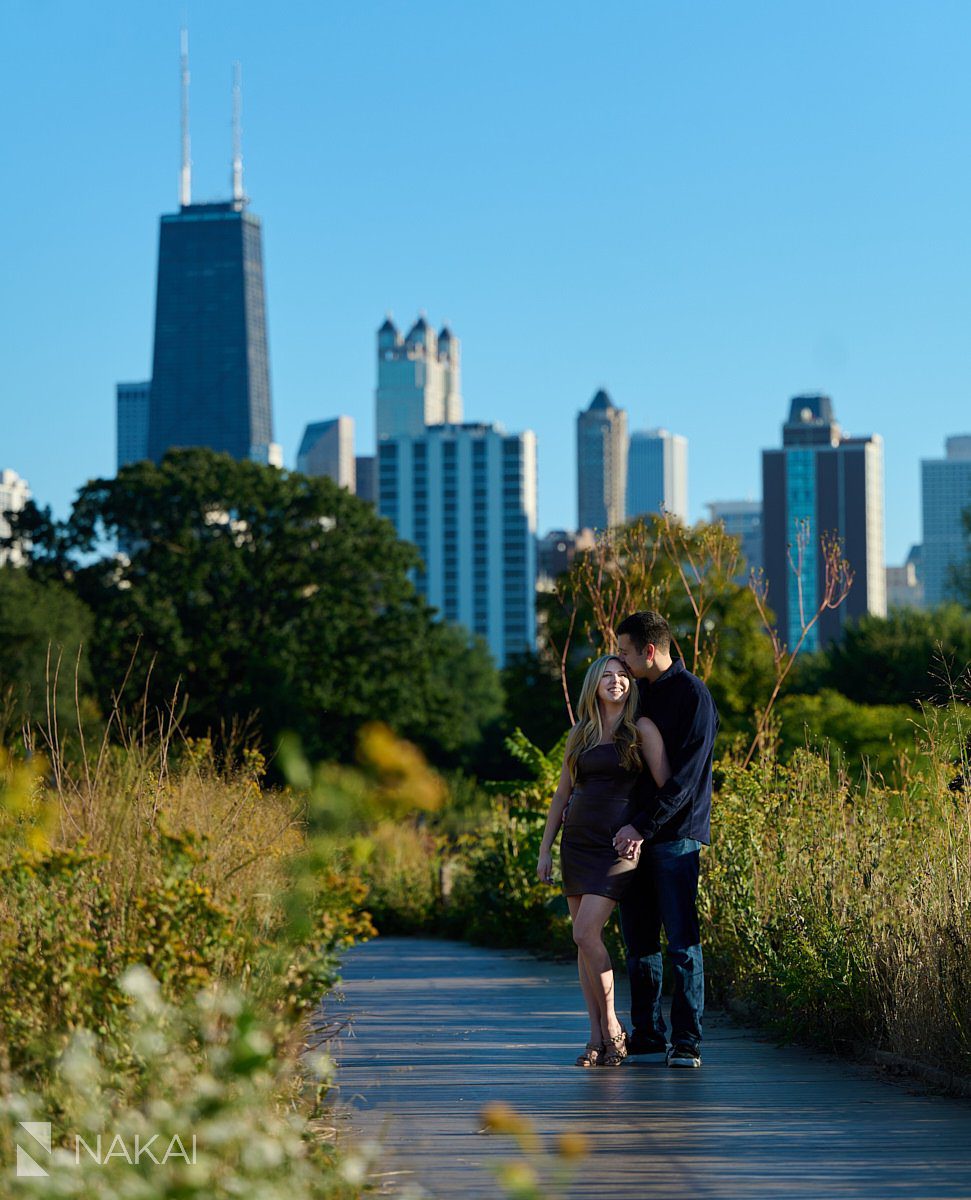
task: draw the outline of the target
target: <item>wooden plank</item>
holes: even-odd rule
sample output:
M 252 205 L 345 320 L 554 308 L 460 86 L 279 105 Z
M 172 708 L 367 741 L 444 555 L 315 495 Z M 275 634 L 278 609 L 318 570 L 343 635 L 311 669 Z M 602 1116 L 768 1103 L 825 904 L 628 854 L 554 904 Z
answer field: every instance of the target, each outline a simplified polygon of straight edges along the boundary
M 587 1035 L 575 967 L 538 961 L 526 955 L 434 940 L 382 938 L 352 950 L 344 960 L 344 1004 L 327 1014 L 352 1017 L 352 1027 L 338 1046 L 340 1095 L 348 1131 L 384 1139 L 383 1191 L 414 1180 L 438 1198 L 501 1196 L 492 1171 L 518 1155 L 509 1139 L 480 1133 L 482 1105 L 503 1100 L 531 1119 L 544 1140 L 574 1129 L 589 1137 L 592 1152 L 577 1166 L 567 1195 L 578 1200 L 616 1200 L 656 1197 L 747 1198 L 965 1198 L 971 1196 L 971 1103 L 921 1095 L 872 1071 L 796 1048 L 784 1048 L 719 1014 L 708 1015 L 701 1070 L 675 1071 L 633 1059 L 619 1069 L 583 1071 L 572 1064 Z

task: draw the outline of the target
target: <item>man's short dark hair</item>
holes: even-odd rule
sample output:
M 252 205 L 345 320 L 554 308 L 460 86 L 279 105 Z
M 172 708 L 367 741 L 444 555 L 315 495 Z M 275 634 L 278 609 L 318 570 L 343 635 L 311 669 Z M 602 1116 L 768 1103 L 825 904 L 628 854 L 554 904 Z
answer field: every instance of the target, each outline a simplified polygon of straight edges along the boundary
M 638 652 L 642 653 L 648 644 L 653 644 L 658 650 L 666 654 L 670 649 L 672 640 L 670 627 L 666 619 L 655 611 L 647 610 L 634 613 L 626 617 L 617 628 L 617 635 L 626 634 Z

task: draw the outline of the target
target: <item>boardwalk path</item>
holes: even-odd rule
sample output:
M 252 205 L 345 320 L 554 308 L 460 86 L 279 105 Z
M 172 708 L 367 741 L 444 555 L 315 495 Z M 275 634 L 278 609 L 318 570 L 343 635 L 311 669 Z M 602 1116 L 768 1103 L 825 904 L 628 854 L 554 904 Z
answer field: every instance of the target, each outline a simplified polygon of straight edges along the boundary
M 425 1186 L 436 1198 L 497 1197 L 502 1194 L 488 1168 L 515 1156 L 509 1140 L 478 1134 L 480 1106 L 503 1099 L 531 1118 L 542 1135 L 582 1128 L 593 1148 L 576 1173 L 568 1196 L 593 1200 L 827 1198 L 864 1197 L 880 1200 L 971 1197 L 971 1102 L 921 1095 L 863 1069 L 792 1048 L 782 1048 L 722 1019 L 708 1021 L 702 1070 L 675 1071 L 633 1060 L 618 1070 L 582 1071 L 571 1064 L 587 1033 L 573 968 L 510 952 L 484 950 L 450 942 L 383 938 L 353 950 L 345 959 L 345 1014 L 353 1019 L 352 1034 L 341 1043 L 339 1083 L 354 1128 L 382 1135 L 388 1149 L 385 1166 Z

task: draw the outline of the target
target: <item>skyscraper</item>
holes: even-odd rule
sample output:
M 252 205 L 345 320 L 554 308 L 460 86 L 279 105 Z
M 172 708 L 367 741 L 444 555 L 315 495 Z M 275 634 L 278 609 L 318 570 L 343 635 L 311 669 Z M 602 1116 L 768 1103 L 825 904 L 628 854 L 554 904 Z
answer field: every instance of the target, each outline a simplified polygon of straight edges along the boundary
M 239 83 L 234 84 L 233 197 L 228 201 L 192 204 L 188 137 L 188 83 L 187 44 L 183 40 L 183 157 L 179 212 L 162 216 L 160 227 L 153 363 L 148 426 L 148 456 L 157 462 L 172 447 L 202 446 L 231 454 L 234 458 L 279 463 L 279 451 L 273 441 L 260 219 L 248 211 L 242 184 L 242 161 L 239 146 Z
M 663 429 L 632 431 L 630 438 L 627 475 L 626 519 L 666 512 L 686 523 L 688 519 L 687 486 L 687 439 Z
M 740 541 L 742 558 L 746 561 L 741 566 L 737 577 L 741 582 L 747 579 L 751 570 L 757 570 L 763 566 L 762 521 L 762 505 L 759 501 L 737 500 L 733 501 L 714 501 L 707 504 L 710 522 L 723 524 L 726 532 Z
M 887 591 L 887 609 L 902 608 L 924 608 L 924 589 L 921 571 L 922 563 L 922 546 L 914 545 L 911 549 L 903 566 L 890 566 L 886 567 Z
M 416 543 L 424 565 L 415 579 L 419 591 L 444 617 L 484 637 L 500 666 L 514 654 L 531 649 L 535 639 L 535 542 L 537 503 L 536 444 L 534 433 L 510 434 L 489 423 L 427 426 L 420 437 L 388 437 L 378 443 L 379 513 L 393 522 L 400 538 Z
M 879 435 L 851 438 L 842 434 L 829 397 L 820 395 L 795 396 L 783 432 L 783 448 L 763 451 L 763 555 L 769 598 L 782 639 L 792 645 L 801 633 L 800 583 L 803 612 L 808 620 L 822 598 L 825 579 L 820 537 L 827 534 L 838 535 L 855 577 L 848 599 L 839 609 L 825 611 L 804 645 L 813 650 L 837 638 L 844 620 L 868 613 L 886 615 L 884 532 L 883 446 Z M 797 536 L 805 521 L 809 539 L 798 583 L 788 562 L 788 547 L 796 557 Z
M 352 492 L 356 491 L 356 478 L 354 448 L 354 420 L 346 415 L 307 425 L 297 454 L 297 470 L 310 476 L 328 476 L 340 486 Z
M 376 438 L 421 435 L 427 426 L 462 423 L 460 344 L 446 323 L 437 335 L 421 314 L 404 339 L 389 316 L 378 331 L 378 378 L 376 394 Z
M 0 538 L 10 537 L 12 531 L 9 519 L 10 514 L 20 512 L 25 506 L 31 495 L 27 482 L 11 469 L 3 469 L 0 473 Z M 14 543 L 9 550 L 0 546 L 0 566 L 7 565 L 17 566 L 23 563 L 25 557 L 22 544 Z
M 623 523 L 625 516 L 628 456 L 627 415 L 625 411 L 614 406 L 607 393 L 601 389 L 595 395 L 588 409 L 579 413 L 577 419 L 578 527 L 606 530 Z
M 116 469 L 148 458 L 148 427 L 151 381 L 131 383 L 116 384 Z
M 355 460 L 355 473 L 356 477 L 355 492 L 359 498 L 375 505 L 377 504 L 376 467 L 376 459 L 374 455 L 357 456 Z
M 400 538 L 416 543 L 423 562 L 414 579 L 418 590 L 446 621 L 458 623 L 485 638 L 496 661 L 503 665 L 511 655 L 531 648 L 535 639 L 535 539 L 537 508 L 536 445 L 534 433 L 507 434 L 499 425 L 461 422 L 460 343 L 446 324 L 437 336 L 422 315 L 403 338 L 389 316 L 377 335 L 377 385 L 375 395 L 377 442 L 377 503 L 379 514 L 392 521 Z
M 945 459 L 923 460 L 921 464 L 923 545 L 921 568 L 925 604 L 929 607 L 938 606 L 952 596 L 951 577 L 953 568 L 964 564 L 968 556 L 968 541 L 961 515 L 971 507 L 971 434 L 947 437 Z

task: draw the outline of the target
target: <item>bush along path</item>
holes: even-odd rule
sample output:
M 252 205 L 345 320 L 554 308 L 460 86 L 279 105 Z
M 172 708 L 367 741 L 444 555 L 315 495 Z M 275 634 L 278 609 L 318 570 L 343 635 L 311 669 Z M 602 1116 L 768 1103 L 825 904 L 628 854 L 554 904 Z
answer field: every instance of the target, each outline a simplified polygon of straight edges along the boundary
M 731 1200 L 771 1196 L 917 1200 L 971 1195 L 971 1103 L 917 1094 L 850 1063 L 799 1048 L 784 1048 L 715 1014 L 709 1017 L 701 1071 L 674 1071 L 633 1058 L 618 1069 L 581 1070 L 572 1063 L 587 1034 L 574 968 L 512 951 L 487 950 L 444 940 L 380 938 L 349 951 L 344 962 L 343 1013 L 352 1024 L 339 1046 L 338 1083 L 348 1125 L 357 1137 L 381 1136 L 386 1150 L 372 1184 L 405 1194 L 441 1197 L 558 1196 L 589 1200 L 690 1196 Z
M 971 781 L 963 723 L 948 711 L 928 709 L 915 733 L 920 753 L 899 783 L 849 777 L 823 755 L 802 750 L 784 764 L 767 753 L 746 767 L 726 757 L 717 763 L 711 846 L 703 852 L 700 904 L 709 998 L 721 1004 L 734 1001 L 778 1035 L 852 1057 L 877 1052 L 960 1077 L 971 1077 L 971 807 Z M 381 932 L 436 932 L 488 945 L 573 955 L 567 908 L 557 888 L 540 885 L 534 873 L 548 802 L 560 770 L 562 747 L 545 754 L 520 734 L 508 743 L 529 778 L 502 786 L 481 811 L 473 833 L 435 839 L 427 827 L 395 827 L 396 854 L 382 853 L 364 862 L 369 907 Z M 435 894 L 427 853 L 437 855 L 440 876 L 451 885 Z M 615 962 L 623 952 L 615 922 L 605 932 Z M 387 922 L 394 897 L 422 898 Z
M 171 738 L 105 745 L 72 766 L 61 757 L 20 756 L 0 747 L 0 1194 L 61 1196 L 85 1200 L 216 1200 L 247 1195 L 269 1200 L 353 1200 L 371 1148 L 335 1141 L 331 1115 L 332 1063 L 312 1021 L 321 997 L 337 983 L 340 952 L 375 932 L 362 903 L 366 888 L 336 844 L 346 845 L 357 827 L 438 804 L 442 787 L 413 748 L 377 726 L 362 733 L 360 767 L 311 769 L 292 745 L 282 752 L 295 784 L 286 790 L 265 789 L 261 756 L 244 750 L 235 765 L 217 764 L 210 743 Z

